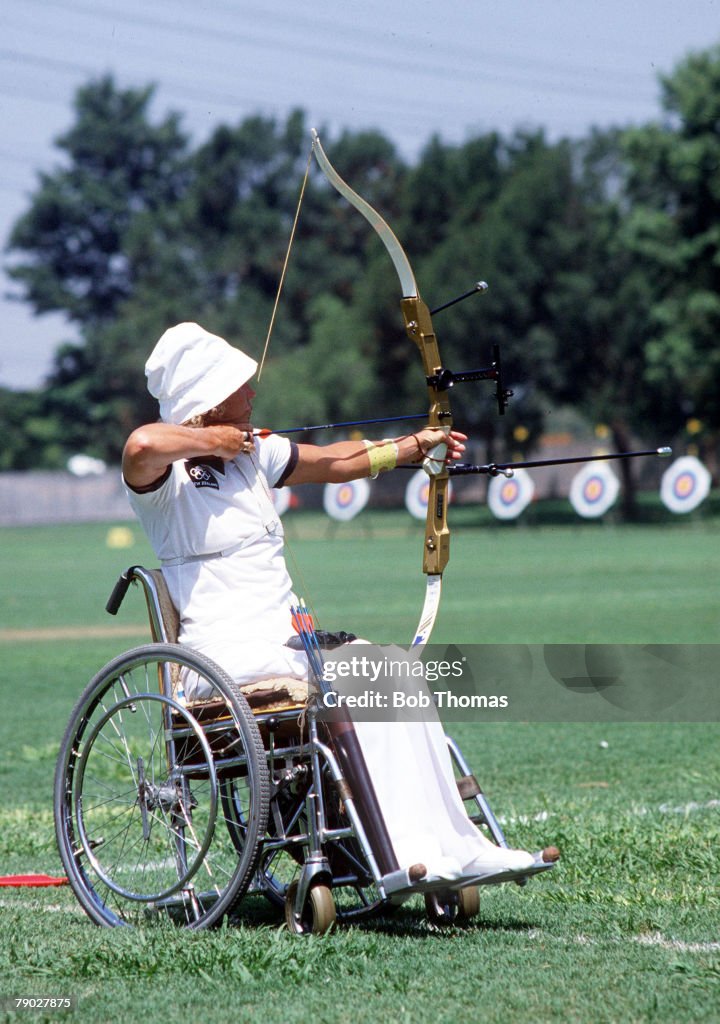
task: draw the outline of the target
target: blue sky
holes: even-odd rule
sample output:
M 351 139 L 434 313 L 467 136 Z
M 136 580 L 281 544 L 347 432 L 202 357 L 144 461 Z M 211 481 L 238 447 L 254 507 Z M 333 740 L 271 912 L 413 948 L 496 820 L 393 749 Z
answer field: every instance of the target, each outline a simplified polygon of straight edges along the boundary
M 71 124 L 73 92 L 90 79 L 111 70 L 124 87 L 157 83 L 156 112 L 178 110 L 196 144 L 218 123 L 233 123 L 254 112 L 283 118 L 294 106 L 307 110 L 310 123 L 326 124 L 332 129 L 377 127 L 411 160 L 433 132 L 453 143 L 489 129 L 508 133 L 521 126 L 544 127 L 550 138 L 584 135 L 590 127 L 643 123 L 659 117 L 658 74 L 668 73 L 687 52 L 720 43 L 720 0 L 546 0 L 542 3 L 525 0 L 362 0 L 314 0 L 301 6 L 291 0 L 209 0 L 192 4 L 171 0 L 3 0 L 0 51 L 0 233 L 4 245 L 12 223 L 26 207 L 40 170 L 50 171 L 58 160 L 52 141 Z M 57 315 L 33 318 L 27 306 L 6 299 L 13 286 L 3 274 L 0 284 L 0 384 L 18 388 L 38 386 L 48 371 L 53 350 L 74 333 Z

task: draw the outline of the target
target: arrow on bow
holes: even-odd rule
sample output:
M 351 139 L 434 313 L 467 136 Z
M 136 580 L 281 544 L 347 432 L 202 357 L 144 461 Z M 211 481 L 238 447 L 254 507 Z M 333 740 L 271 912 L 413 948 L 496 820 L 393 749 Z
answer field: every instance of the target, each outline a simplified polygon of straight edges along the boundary
M 416 414 L 409 414 L 391 417 L 384 417 L 302 426 L 280 429 L 260 428 L 252 431 L 253 436 L 267 437 L 273 434 L 283 434 L 298 433 L 316 430 L 336 429 L 355 426 L 360 426 L 383 423 L 423 419 L 427 416 L 425 412 Z
M 484 380 L 494 380 L 496 384 L 496 398 L 499 413 L 503 414 L 513 392 L 503 385 L 499 348 L 496 344 L 493 348 L 493 361 L 490 367 L 466 371 L 454 372 L 448 369 L 441 369 L 426 378 L 427 385 L 436 391 L 441 390 L 446 391 L 457 383 Z M 427 413 L 421 413 L 396 415 L 311 425 L 297 426 L 290 428 L 260 428 L 252 431 L 253 436 L 267 437 L 274 433 L 283 434 L 299 433 L 309 431 L 335 429 L 384 423 L 426 419 Z M 484 282 L 479 283 L 472 289 L 429 312 L 431 316 L 436 312 L 463 300 L 469 296 L 487 288 Z

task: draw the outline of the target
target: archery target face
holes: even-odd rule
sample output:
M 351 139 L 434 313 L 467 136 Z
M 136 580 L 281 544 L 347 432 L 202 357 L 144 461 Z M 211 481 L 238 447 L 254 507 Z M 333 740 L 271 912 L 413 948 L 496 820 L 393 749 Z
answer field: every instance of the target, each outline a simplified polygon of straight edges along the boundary
M 323 503 L 325 511 L 332 519 L 340 521 L 348 521 L 355 517 L 367 504 L 370 493 L 370 485 L 367 479 L 359 479 L 343 483 L 326 485 L 323 492 Z
M 414 519 L 425 521 L 427 512 L 430 484 L 430 479 L 422 468 L 412 475 L 406 487 L 405 494 L 405 507 Z M 452 487 L 448 484 L 447 498 L 448 504 L 452 499 Z
M 678 514 L 690 512 L 699 506 L 709 493 L 711 481 L 710 473 L 698 459 L 693 456 L 685 456 L 676 460 L 665 472 L 662 477 L 660 493 L 663 504 L 672 512 Z
M 619 481 L 608 465 L 600 463 L 586 465 L 577 473 L 572 482 L 569 495 L 570 501 L 575 511 L 584 518 L 595 518 L 603 515 L 610 509 L 617 499 L 619 491 Z
M 502 475 L 494 477 L 490 480 L 487 499 L 488 506 L 496 518 L 506 520 L 517 518 L 531 502 L 535 491 L 533 480 L 524 469 L 516 469 L 512 477 L 508 478 Z

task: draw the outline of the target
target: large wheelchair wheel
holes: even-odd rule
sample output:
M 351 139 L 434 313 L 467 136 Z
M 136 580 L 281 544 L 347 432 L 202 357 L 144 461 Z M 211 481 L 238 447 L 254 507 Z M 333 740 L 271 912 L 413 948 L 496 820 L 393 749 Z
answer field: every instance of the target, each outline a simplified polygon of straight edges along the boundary
M 77 702 L 64 736 L 56 768 L 54 805 L 57 841 L 63 864 L 76 897 L 94 922 L 110 926 L 170 922 L 194 929 L 215 925 L 239 903 L 253 877 L 266 830 L 270 785 L 264 748 L 255 719 L 237 685 L 214 662 L 179 644 L 149 644 L 115 658 L 93 678 Z M 192 679 L 202 699 L 187 705 L 175 696 L 177 679 Z

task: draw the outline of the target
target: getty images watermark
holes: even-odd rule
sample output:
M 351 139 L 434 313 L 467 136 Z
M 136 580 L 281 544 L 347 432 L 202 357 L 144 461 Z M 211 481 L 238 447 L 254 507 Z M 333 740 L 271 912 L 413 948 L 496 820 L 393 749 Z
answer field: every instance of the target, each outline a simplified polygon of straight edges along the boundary
M 720 721 L 719 650 L 718 645 L 430 645 L 413 648 L 352 644 L 325 653 L 322 693 L 318 697 L 320 716 L 331 717 L 345 712 L 357 720 L 428 720 L 438 715 L 447 721 Z
M 345 708 L 354 710 L 363 709 L 423 710 L 432 707 L 458 709 L 507 708 L 509 699 L 506 695 L 470 694 L 456 692 L 452 689 L 429 689 L 442 681 L 461 681 L 465 672 L 466 658 L 432 660 L 421 660 L 418 655 L 372 657 L 353 653 L 351 657 L 325 662 L 322 679 L 332 687 L 320 697 L 321 705 L 327 709 Z

